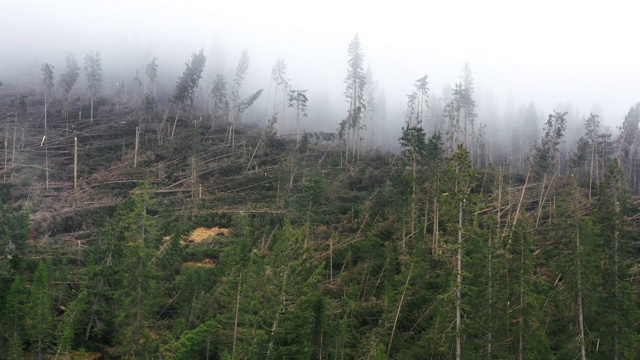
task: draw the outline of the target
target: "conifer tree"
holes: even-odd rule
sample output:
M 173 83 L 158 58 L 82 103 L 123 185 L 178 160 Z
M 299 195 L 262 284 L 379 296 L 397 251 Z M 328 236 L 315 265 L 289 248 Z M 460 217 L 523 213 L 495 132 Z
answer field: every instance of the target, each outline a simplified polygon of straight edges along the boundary
M 539 178 L 551 171 L 553 173 L 558 171 L 560 153 L 559 152 L 559 146 L 563 139 L 567 125 L 567 119 L 566 121 L 567 112 L 561 113 L 554 111 L 554 113 L 549 115 L 548 119 L 545 124 L 543 137 L 540 144 L 535 146 L 533 160 L 533 166 Z
M 22 277 L 18 275 L 14 277 L 13 282 L 4 300 L 4 305 L 0 319 L 2 323 L 2 333 L 7 339 L 6 347 L 0 350 L 0 356 L 8 359 L 19 360 L 24 358 L 23 351 L 23 343 L 27 336 L 27 325 L 26 318 L 27 310 L 28 290 Z
M 65 103 L 64 106 L 65 117 L 68 122 L 68 99 L 70 92 L 77 81 L 79 77 L 80 73 L 80 67 L 74 54 L 67 52 L 66 55 L 66 62 L 65 69 L 64 73 L 60 76 L 59 84 L 62 89 Z
M 117 266 L 121 285 L 118 294 L 118 307 L 116 317 L 116 340 L 122 355 L 126 357 L 139 358 L 152 356 L 154 347 L 149 326 L 152 318 L 158 287 L 158 281 L 153 261 L 159 241 L 158 225 L 151 214 L 154 210 L 153 187 L 147 182 L 130 192 L 130 197 L 121 207 L 118 212 L 118 220 L 116 236 L 124 245 L 122 257 Z
M 461 121 L 465 121 L 461 117 L 462 103 L 462 99 L 464 95 L 464 90 L 461 83 L 456 83 L 454 88 L 451 93 L 451 98 L 449 102 L 447 102 L 443 108 L 443 114 L 446 121 L 446 128 L 445 137 L 448 151 L 451 153 L 456 149 L 457 145 L 461 143 L 461 134 L 462 130 Z
M 586 200 L 578 188 L 575 177 L 570 179 L 557 195 L 557 205 L 553 210 L 552 216 L 547 226 L 550 243 L 547 252 L 551 259 L 549 268 L 552 272 L 552 276 L 557 279 L 554 284 L 556 288 L 552 298 L 554 306 L 556 320 L 553 325 L 548 327 L 548 332 L 555 342 L 551 346 L 557 348 L 558 357 L 572 357 L 586 359 L 587 345 L 590 341 L 590 336 L 587 325 L 591 322 L 588 310 L 595 301 L 597 278 L 600 274 L 594 267 L 601 262 L 598 258 L 600 254 L 593 252 L 597 247 L 596 243 L 597 239 L 591 219 L 586 216 Z
M 344 93 L 346 100 L 349 105 L 347 116 L 341 123 L 339 133 L 341 137 L 345 139 L 347 143 L 346 152 L 346 161 L 348 162 L 349 145 L 352 147 L 352 155 L 355 155 L 356 145 L 356 138 L 359 138 L 359 131 L 361 131 L 363 114 L 366 109 L 365 96 L 365 92 L 366 78 L 364 72 L 364 56 L 358 34 L 356 34 L 350 43 L 347 51 L 348 59 L 347 75 L 345 79 L 346 88 Z
M 53 336 L 53 305 L 51 284 L 53 272 L 52 266 L 49 261 L 41 261 L 34 275 L 33 285 L 30 292 L 27 318 L 29 322 L 28 333 L 33 347 L 37 353 L 39 359 L 44 358 L 45 353 L 52 344 Z
M 306 117 L 308 116 L 306 112 L 308 99 L 306 95 L 307 90 L 295 90 L 291 89 L 289 93 L 289 107 L 296 108 L 296 134 L 297 132 L 296 141 L 299 146 L 300 140 L 300 123 L 301 117 Z
M 157 77 L 158 75 L 158 69 L 157 58 L 155 57 L 146 65 L 145 70 L 146 79 L 147 79 L 151 86 L 151 91 L 150 91 L 154 98 L 155 98 L 155 94 L 156 90 L 155 91 Z
M 91 51 L 90 53 L 86 55 L 84 59 L 85 61 L 84 69 L 91 98 L 91 121 L 93 121 L 94 107 L 94 102 L 97 95 L 100 89 L 102 81 L 102 66 L 100 56 L 100 52 L 95 52 Z
M 284 59 L 278 57 L 272 69 L 271 77 L 271 81 L 275 84 L 274 95 L 273 112 L 274 116 L 277 112 L 277 101 L 279 97 L 278 91 L 280 90 L 283 94 L 282 102 L 283 102 L 282 112 L 280 115 L 281 120 L 279 126 L 281 128 L 279 132 L 281 134 L 285 134 L 286 130 L 286 122 L 285 124 L 286 117 L 284 103 L 284 94 L 288 94 L 288 89 L 289 81 L 286 77 L 287 65 Z
M 173 139 L 180 110 L 192 106 L 197 87 L 202 75 L 206 61 L 203 48 L 199 53 L 193 53 L 190 60 L 185 63 L 185 69 L 182 75 L 178 78 L 171 100 L 170 107 L 167 111 L 167 115 L 171 107 L 176 108 L 176 114 L 170 138 Z M 159 142 L 161 142 L 161 135 L 163 131 L 164 123 L 166 115 L 161 124 L 159 131 Z
M 241 119 L 241 112 L 238 110 L 242 99 L 240 94 L 240 90 L 243 84 L 248 71 L 250 57 L 247 49 L 244 49 L 240 56 L 233 81 L 234 86 L 231 90 L 231 106 L 228 112 L 228 117 L 230 125 L 228 135 L 229 145 L 234 146 L 235 144 L 235 126 Z
M 638 127 L 640 123 L 640 102 L 634 106 L 630 108 L 624 119 L 621 129 L 621 132 L 617 140 L 615 158 L 619 161 L 625 175 L 626 182 L 634 192 L 635 191 L 635 187 L 632 181 L 635 172 L 634 165 L 634 160 L 636 156 L 638 145 L 640 143 L 638 133 Z
M 222 120 L 224 115 L 228 113 L 229 104 L 227 99 L 226 84 L 225 78 L 223 74 L 218 74 L 214 80 L 211 92 L 213 99 L 213 104 L 212 119 L 211 128 L 213 129 L 214 125 L 218 122 Z
M 623 359 L 636 356 L 640 348 L 640 337 L 637 333 L 635 323 L 640 314 L 635 303 L 637 288 L 631 281 L 634 253 L 632 240 L 636 231 L 631 219 L 637 211 L 631 203 L 628 191 L 623 184 L 623 174 L 621 169 L 616 163 L 611 163 L 608 167 L 605 178 L 599 190 L 595 205 L 595 221 L 599 229 L 599 235 L 601 239 L 602 263 L 600 283 L 596 285 L 602 289 L 599 295 L 600 305 L 597 309 L 597 325 L 590 325 L 591 331 L 602 340 L 601 351 L 613 359 Z

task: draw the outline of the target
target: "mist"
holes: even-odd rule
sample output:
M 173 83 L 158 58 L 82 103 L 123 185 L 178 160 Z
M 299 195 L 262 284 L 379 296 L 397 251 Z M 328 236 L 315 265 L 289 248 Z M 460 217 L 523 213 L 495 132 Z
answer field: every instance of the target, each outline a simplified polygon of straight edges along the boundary
M 0 18 L 0 78 L 5 85 L 40 84 L 40 65 L 46 62 L 54 64 L 56 77 L 63 71 L 65 52 L 75 53 L 80 63 L 88 51 L 100 51 L 105 77 L 101 92 L 106 96 L 115 92 L 116 83 L 130 83 L 137 69 L 143 75 L 145 65 L 154 57 L 158 59 L 158 95 L 161 102 L 169 97 L 173 85 L 191 54 L 203 49 L 207 59 L 199 96 L 204 96 L 216 74 L 227 74 L 230 80 L 243 48 L 250 52 L 250 64 L 243 90 L 247 93 L 264 88 L 263 96 L 246 114 L 246 121 L 265 123 L 269 115 L 271 70 L 277 58 L 285 59 L 287 66 L 287 76 L 293 89 L 308 89 L 309 109 L 303 127 L 309 131 L 334 132 L 346 115 L 347 105 L 343 95 L 347 64 L 347 45 L 356 33 L 360 36 L 366 64 L 371 69 L 378 99 L 386 104 L 378 116 L 384 119 L 384 139 L 376 141 L 376 145 L 395 150 L 404 120 L 406 101 L 416 79 L 428 74 L 430 95 L 437 103 L 460 78 L 463 64 L 468 63 L 473 73 L 480 122 L 488 124 L 488 134 L 500 135 L 498 128 L 509 118 L 508 113 L 533 104 L 539 114 L 540 130 L 545 116 L 560 108 L 578 123 L 596 108 L 605 124 L 614 129 L 620 125 L 628 109 L 640 99 L 640 72 L 635 64 L 635 5 L 627 2 L 541 2 L 531 3 L 500 1 L 479 2 L 463 1 L 439 2 L 371 2 L 215 1 L 61 1 L 28 0 L 5 3 Z M 424 126 L 428 129 L 438 116 L 433 106 Z M 84 86 L 82 75 L 76 91 Z

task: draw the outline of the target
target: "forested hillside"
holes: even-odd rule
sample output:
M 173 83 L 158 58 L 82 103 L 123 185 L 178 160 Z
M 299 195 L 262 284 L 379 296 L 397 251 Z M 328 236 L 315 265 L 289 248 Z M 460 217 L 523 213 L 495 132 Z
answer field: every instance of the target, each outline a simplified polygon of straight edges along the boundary
M 410 89 L 396 153 L 381 148 L 387 139 L 383 115 L 375 114 L 377 96 L 364 65 L 364 52 L 356 35 L 347 48 L 344 95 L 348 109 L 341 119 L 322 119 L 335 124 L 335 132 L 305 132 L 308 108 L 315 100 L 286 77 L 286 62 L 279 58 L 264 89 L 250 88 L 244 83 L 251 64 L 248 50 L 242 53 L 232 71 L 203 77 L 207 61 L 204 51 L 193 53 L 170 89 L 156 82 L 163 60 L 155 58 L 107 91 L 99 52 L 90 51 L 82 60 L 69 52 L 63 65 L 42 64 L 37 80 L 0 85 L 0 177 L 0 359 L 476 359 L 634 359 L 640 351 L 638 190 L 639 104 L 631 107 L 616 135 L 605 130 L 596 113 L 569 123 L 574 114 L 558 110 L 545 115 L 544 128 L 535 125 L 539 115 L 532 104 L 521 122 L 504 124 L 478 116 L 471 67 L 465 63 L 459 81 L 441 98 L 430 95 L 428 76 L 419 73 Z M 266 116 L 258 124 L 246 120 L 247 111 L 266 96 Z

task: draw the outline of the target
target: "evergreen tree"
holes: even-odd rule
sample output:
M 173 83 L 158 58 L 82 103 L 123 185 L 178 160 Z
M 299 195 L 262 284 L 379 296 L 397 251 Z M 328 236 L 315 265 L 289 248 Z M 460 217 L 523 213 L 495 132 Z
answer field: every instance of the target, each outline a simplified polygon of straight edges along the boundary
M 624 172 L 626 181 L 629 187 L 635 192 L 635 185 L 632 180 L 634 178 L 635 170 L 634 165 L 639 141 L 638 132 L 638 127 L 640 123 L 640 102 L 633 107 L 631 107 L 625 117 L 622 125 L 620 134 L 617 140 L 615 156 Z
M 151 214 L 154 210 L 153 187 L 147 182 L 132 191 L 129 198 L 118 211 L 116 237 L 124 244 L 122 257 L 117 266 L 121 287 L 117 293 L 118 306 L 116 316 L 116 339 L 120 352 L 124 357 L 141 358 L 152 356 L 154 348 L 150 325 L 157 299 L 158 281 L 153 261 L 159 242 L 158 225 Z
M 14 277 L 13 282 L 4 300 L 4 305 L 0 319 L 2 323 L 2 333 L 7 339 L 6 348 L 0 350 L 0 357 L 15 360 L 24 359 L 23 351 L 24 341 L 26 339 L 27 327 L 26 317 L 27 309 L 28 290 L 22 277 L 18 275 Z
M 475 146 L 478 141 L 475 126 L 475 122 L 478 116 L 476 110 L 477 105 L 474 98 L 474 83 L 471 70 L 469 64 L 465 63 L 463 67 L 463 73 L 461 77 L 462 90 L 459 96 L 460 106 L 461 106 L 464 137 L 464 141 L 463 142 L 468 149 L 470 149 L 470 154 L 473 164 Z
M 180 110 L 192 107 L 196 90 L 202 75 L 206 61 L 203 48 L 199 53 L 193 53 L 190 60 L 185 63 L 185 69 L 183 73 L 178 79 L 170 102 L 170 106 L 160 126 L 159 133 L 159 143 L 161 141 L 164 124 L 166 117 L 172 107 L 176 108 L 176 114 L 170 138 L 173 139 L 177 123 Z
M 179 107 L 192 106 L 194 100 L 195 92 L 202 75 L 206 61 L 203 48 L 199 53 L 192 54 L 191 59 L 185 63 L 185 69 L 182 75 L 178 79 L 171 100 L 172 104 Z
M 564 358 L 569 357 L 586 359 L 587 344 L 591 341 L 587 326 L 590 322 L 589 309 L 595 301 L 597 278 L 600 274 L 594 267 L 600 262 L 598 253 L 594 253 L 597 239 L 591 219 L 585 215 L 586 202 L 577 185 L 575 178 L 571 178 L 557 196 L 557 207 L 553 208 L 552 216 L 548 224 L 547 235 L 551 242 L 548 249 L 549 269 L 552 275 L 556 279 L 555 284 L 556 288 L 552 298 L 556 320 L 553 325 L 548 327 L 548 334 L 553 340 L 552 345 L 558 356 Z
M 7 193 L 0 192 L 0 285 L 3 292 L 8 290 L 16 273 L 20 273 L 24 269 L 27 250 L 27 242 L 31 228 L 29 221 L 30 216 L 29 212 L 23 210 L 19 211 L 10 204 L 6 203 L 10 195 Z
M 451 92 L 451 99 L 447 102 L 443 108 L 443 114 L 446 121 L 446 129 L 445 136 L 448 152 L 452 154 L 454 150 L 461 142 L 461 136 L 462 128 L 461 123 L 462 117 L 461 119 L 462 99 L 464 95 L 464 90 L 461 83 L 456 83 L 454 88 Z
M 213 128 L 215 124 L 223 119 L 224 115 L 228 113 L 229 104 L 227 99 L 226 86 L 226 82 L 223 74 L 218 74 L 214 80 L 211 92 L 213 98 L 213 102 L 212 121 L 211 128 Z
M 60 76 L 59 84 L 63 90 L 64 102 L 65 102 L 64 107 L 65 118 L 66 118 L 68 122 L 68 99 L 70 92 L 77 81 L 79 77 L 80 73 L 80 67 L 74 54 L 67 52 L 66 55 L 66 62 L 65 69 L 64 73 Z
M 567 125 L 566 112 L 562 113 L 556 111 L 548 116 L 544 130 L 544 136 L 540 144 L 535 146 L 533 160 L 533 167 L 537 176 L 541 177 L 550 171 L 553 173 L 558 171 L 560 153 L 559 152 L 559 145 L 561 144 Z
M 94 105 L 94 101 L 97 94 L 100 89 L 102 81 L 102 66 L 100 56 L 100 52 L 95 52 L 91 51 L 90 53 L 86 55 L 84 59 L 85 61 L 84 69 L 91 98 L 91 121 L 93 121 Z
M 158 75 L 158 69 L 157 58 L 155 57 L 146 65 L 145 69 L 145 73 L 146 77 L 151 85 L 151 95 L 152 93 L 155 99 L 155 95 L 156 89 L 155 91 L 157 77 Z
M 238 107 L 241 101 L 240 90 L 242 86 L 248 70 L 250 57 L 247 48 L 241 54 L 238 64 L 235 71 L 235 75 L 233 81 L 234 85 L 231 91 L 231 101 L 232 105 L 228 112 L 228 117 L 230 125 L 228 136 L 229 144 L 234 147 L 235 143 L 235 126 L 241 119 L 241 114 L 238 113 Z
M 602 252 L 602 266 L 599 270 L 603 276 L 598 277 L 601 283 L 595 284 L 602 290 L 599 294 L 600 305 L 594 308 L 597 324 L 589 326 L 594 336 L 601 340 L 600 348 L 601 354 L 606 354 L 607 358 L 616 359 L 634 358 L 640 349 L 640 337 L 637 331 L 637 320 L 640 315 L 636 305 L 637 284 L 631 283 L 635 252 L 633 244 L 635 240 L 637 231 L 631 220 L 637 210 L 632 204 L 627 190 L 623 185 L 623 176 L 621 168 L 613 163 L 608 166 L 605 178 L 599 190 L 595 205 L 595 212 L 594 219 L 599 229 L 598 233 L 601 243 L 598 250 Z M 593 351 L 589 355 L 597 356 Z
M 29 298 L 27 320 L 28 318 L 28 331 L 32 346 L 37 353 L 39 359 L 45 358 L 45 353 L 52 345 L 54 325 L 52 291 L 51 285 L 53 268 L 49 261 L 41 261 L 34 275 L 33 285 L 30 292 Z
M 278 91 L 279 89 L 283 93 L 282 102 L 282 112 L 280 115 L 281 119 L 279 128 L 281 128 L 279 132 L 281 134 L 286 134 L 285 114 L 286 110 L 284 105 L 285 101 L 285 96 L 288 92 L 289 81 L 286 77 L 287 65 L 284 59 L 278 57 L 272 69 L 271 77 L 271 81 L 275 84 L 274 95 L 273 112 L 274 116 L 277 112 L 277 101 L 279 97 Z
M 359 138 L 359 131 L 361 131 L 363 114 L 366 109 L 365 96 L 365 92 L 366 78 L 364 72 L 364 56 L 358 34 L 356 34 L 350 43 L 347 51 L 348 59 L 347 75 L 345 79 L 346 88 L 344 93 L 346 100 L 349 104 L 347 116 L 341 123 L 339 133 L 341 137 L 346 139 L 347 143 L 346 152 L 346 160 L 348 163 L 348 147 L 352 146 L 352 155 L 355 155 L 356 145 L 356 139 Z
M 306 95 L 307 90 L 295 90 L 291 89 L 289 93 L 289 107 L 296 108 L 296 129 L 297 135 L 296 139 L 298 144 L 300 143 L 300 123 L 301 117 L 306 117 L 308 116 L 306 112 L 308 99 Z
M 418 124 L 421 125 L 424 121 L 425 111 L 429 109 L 429 103 L 428 90 L 429 92 L 428 83 L 428 77 L 429 76 L 425 75 L 415 81 L 414 85 L 419 97 L 417 113 Z

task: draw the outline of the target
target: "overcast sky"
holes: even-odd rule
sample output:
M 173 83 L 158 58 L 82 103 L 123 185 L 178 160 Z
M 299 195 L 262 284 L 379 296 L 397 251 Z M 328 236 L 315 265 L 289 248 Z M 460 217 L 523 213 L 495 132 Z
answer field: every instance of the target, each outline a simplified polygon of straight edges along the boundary
M 384 89 L 390 105 L 403 103 L 415 80 L 425 74 L 429 75 L 430 89 L 440 94 L 443 85 L 457 82 L 464 62 L 469 62 L 475 77 L 478 97 L 491 90 L 501 110 L 510 93 L 517 105 L 532 101 L 545 113 L 551 112 L 556 103 L 571 101 L 585 115 L 596 102 L 601 105 L 608 122 L 618 126 L 630 107 L 640 100 L 640 55 L 638 23 L 639 1 L 322 1 L 314 2 L 299 0 L 284 1 L 106 0 L 3 0 L 0 13 L 0 80 L 18 64 L 58 62 L 61 69 L 64 51 L 69 50 L 82 56 L 90 50 L 101 50 L 104 61 L 128 59 L 141 62 L 148 51 L 157 56 L 162 73 L 163 56 L 171 56 L 181 66 L 191 53 L 204 47 L 206 51 L 223 50 L 226 67 L 233 68 L 242 49 L 247 48 L 251 55 L 250 77 L 267 88 L 271 69 L 276 57 L 284 57 L 289 65 L 288 74 L 296 88 L 324 89 L 341 96 L 346 69 L 346 48 L 355 33 L 359 34 L 366 58 L 380 87 Z

